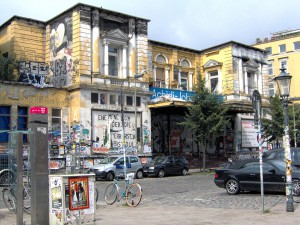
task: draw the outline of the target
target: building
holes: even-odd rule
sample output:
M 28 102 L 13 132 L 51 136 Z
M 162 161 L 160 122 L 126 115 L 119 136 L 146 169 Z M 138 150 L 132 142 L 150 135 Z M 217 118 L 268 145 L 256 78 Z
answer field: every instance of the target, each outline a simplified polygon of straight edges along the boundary
M 269 86 L 270 96 L 274 96 L 276 92 L 276 85 L 272 79 L 280 74 L 280 69 L 282 65 L 286 68 L 286 72 L 292 75 L 290 95 L 291 98 L 298 98 L 298 103 L 300 96 L 300 89 L 296 87 L 300 82 L 300 72 L 297 66 L 300 59 L 300 29 L 296 30 L 287 30 L 279 32 L 272 33 L 270 38 L 266 38 L 262 39 L 258 38 L 253 46 L 262 49 L 266 51 L 268 56 L 268 72 L 270 81 Z
M 255 131 L 252 126 L 245 132 L 248 123 L 254 124 L 251 94 L 256 89 L 261 93 L 263 109 L 268 107 L 269 88 L 266 57 L 263 50 L 232 41 L 202 50 L 195 50 L 156 41 L 148 40 L 148 24 L 150 20 L 79 3 L 46 22 L 15 16 L 0 26 L 0 54 L 8 61 L 3 72 L 11 70 L 13 72 L 1 74 L 0 95 L 0 130 L 28 130 L 29 107 L 34 106 L 43 106 L 49 109 L 48 123 L 51 145 L 49 151 L 52 158 L 53 168 L 65 167 L 68 162 L 66 155 L 70 153 L 78 155 L 85 159 L 84 164 L 87 166 L 99 158 L 101 154 L 122 153 L 124 141 L 126 151 L 139 154 L 146 162 L 153 153 L 183 153 L 190 154 L 196 151 L 190 132 L 175 125 L 183 118 L 190 101 L 197 75 L 200 74 L 206 77 L 208 87 L 213 91 L 223 96 L 225 103 L 229 105 L 233 123 L 211 142 L 209 152 L 213 154 L 221 154 L 227 156 L 238 151 L 247 150 L 258 147 L 256 133 L 251 136 L 247 134 Z M 8 138 L 8 133 L 1 133 L 0 137 L 1 147 L 5 148 Z M 13 60 L 16 55 L 17 61 Z

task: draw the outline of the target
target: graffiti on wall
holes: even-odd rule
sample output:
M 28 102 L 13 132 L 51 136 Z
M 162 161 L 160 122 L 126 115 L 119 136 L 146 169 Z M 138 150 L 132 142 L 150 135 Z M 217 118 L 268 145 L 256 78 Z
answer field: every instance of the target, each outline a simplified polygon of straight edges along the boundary
M 93 152 L 96 153 L 106 153 L 112 149 L 118 150 L 123 148 L 122 143 L 123 138 L 122 133 L 123 128 L 122 125 L 121 114 L 118 112 L 96 111 L 92 111 L 92 126 L 93 134 L 92 132 Z M 124 113 L 124 133 L 125 145 L 126 149 L 135 149 L 136 140 L 135 129 L 135 117 L 134 113 Z M 140 121 L 139 116 L 141 115 L 137 115 L 137 121 Z M 139 123 L 137 126 L 139 127 Z
M 46 85 L 45 81 L 49 70 L 48 71 L 49 68 L 47 64 L 42 62 L 37 62 L 31 61 L 27 62 L 25 61 L 20 61 L 19 64 L 19 76 L 17 82 L 31 84 L 38 87 L 42 87 L 46 86 Z
M 51 74 L 50 83 L 56 87 L 60 87 L 70 85 L 71 81 L 72 65 L 72 34 L 73 30 L 72 21 L 72 16 L 63 18 L 55 23 L 51 25 L 50 42 L 50 70 Z

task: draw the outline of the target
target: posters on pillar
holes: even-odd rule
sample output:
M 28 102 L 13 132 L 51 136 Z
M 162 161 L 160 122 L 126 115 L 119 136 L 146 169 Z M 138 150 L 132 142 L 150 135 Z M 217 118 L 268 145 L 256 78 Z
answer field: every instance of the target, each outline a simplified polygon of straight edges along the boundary
M 123 130 L 121 116 L 121 112 L 99 111 L 92 111 L 92 125 L 93 133 L 92 131 L 93 151 L 95 153 L 105 153 L 107 154 L 110 150 L 114 149 L 116 153 L 121 153 L 122 149 L 122 136 Z M 136 142 L 135 133 L 135 113 L 124 113 L 124 134 L 126 150 L 127 151 L 130 149 L 135 149 L 135 140 Z M 137 126 L 140 127 L 140 115 L 137 115 Z
M 69 179 L 68 183 L 69 189 L 69 209 L 72 210 L 86 209 L 89 208 L 89 190 L 88 177 L 74 177 L 70 178 Z
M 243 119 L 241 120 L 242 136 L 242 147 L 245 148 L 255 148 L 259 147 L 258 136 L 258 131 L 256 127 L 255 126 L 254 120 L 250 119 Z
M 51 224 L 60 224 L 60 223 L 62 219 L 63 206 L 62 201 L 63 196 L 62 191 L 62 178 L 60 177 L 51 177 L 50 180 L 50 210 L 51 208 L 50 214 L 50 218 Z

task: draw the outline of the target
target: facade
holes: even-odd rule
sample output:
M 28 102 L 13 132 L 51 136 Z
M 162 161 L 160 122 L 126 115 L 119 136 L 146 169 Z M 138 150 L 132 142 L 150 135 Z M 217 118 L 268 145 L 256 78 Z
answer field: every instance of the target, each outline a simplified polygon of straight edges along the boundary
M 268 56 L 268 72 L 270 80 L 269 86 L 270 96 L 274 96 L 276 92 L 276 85 L 272 79 L 280 74 L 280 69 L 282 65 L 286 68 L 286 72 L 290 74 L 292 77 L 291 83 L 290 98 L 295 98 L 295 101 L 299 103 L 300 94 L 300 90 L 296 87 L 300 82 L 300 72 L 297 66 L 300 59 L 300 30 L 287 30 L 285 31 L 278 32 L 271 34 L 271 38 L 264 38 L 263 40 L 258 38 L 253 46 L 262 49 L 266 51 Z
M 48 108 L 49 114 L 48 124 L 51 144 L 49 150 L 54 168 L 64 167 L 68 162 L 68 154 L 76 154 L 85 158 L 84 165 L 89 166 L 103 154 L 121 153 L 124 142 L 126 151 L 135 153 L 146 160 L 154 153 L 191 155 L 198 150 L 192 140 L 193 134 L 188 130 L 178 126 L 177 122 L 182 121 L 193 94 L 193 87 L 199 73 L 207 78 L 207 87 L 214 92 L 222 95 L 225 103 L 229 105 L 233 123 L 211 142 L 209 152 L 213 154 L 229 155 L 238 151 L 247 150 L 258 147 L 255 134 L 250 137 L 243 129 L 248 123 L 253 124 L 253 112 L 251 100 L 253 90 L 257 89 L 262 97 L 263 112 L 268 105 L 269 89 L 266 54 L 262 50 L 232 41 L 202 50 L 195 50 L 156 41 L 148 40 L 148 20 L 79 3 L 49 21 L 45 22 L 15 16 L 0 26 L 0 52 L 4 59 L 15 55 L 18 63 L 11 74 L 7 77 L 1 76 L 0 93 L 0 130 L 27 130 L 29 126 L 29 107 L 34 106 L 43 106 Z M 4 150 L 8 139 L 8 133 L 0 133 L 0 144 Z

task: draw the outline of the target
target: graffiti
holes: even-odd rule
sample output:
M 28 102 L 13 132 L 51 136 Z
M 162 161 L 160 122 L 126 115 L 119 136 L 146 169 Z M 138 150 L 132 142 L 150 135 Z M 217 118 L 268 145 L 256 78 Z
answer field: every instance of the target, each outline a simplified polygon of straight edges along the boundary
M 72 81 L 71 75 L 72 71 L 72 30 L 73 32 L 72 23 L 72 17 L 67 17 L 51 25 L 50 42 L 50 69 L 52 77 L 50 79 L 51 84 L 56 87 L 60 87 L 69 85 Z
M 31 84 L 38 87 L 42 87 L 46 86 L 45 80 L 48 73 L 48 66 L 46 63 L 40 62 L 35 62 L 31 61 L 27 62 L 26 61 L 22 61 L 20 62 L 19 63 L 19 76 L 17 82 Z

